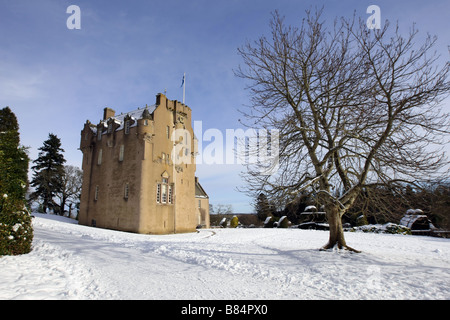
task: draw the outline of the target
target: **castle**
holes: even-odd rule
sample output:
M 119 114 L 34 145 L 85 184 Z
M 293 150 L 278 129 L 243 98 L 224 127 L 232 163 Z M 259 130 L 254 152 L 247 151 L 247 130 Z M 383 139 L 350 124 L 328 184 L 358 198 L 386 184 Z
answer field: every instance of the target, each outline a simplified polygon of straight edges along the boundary
M 196 167 L 195 160 L 197 145 L 192 126 L 191 110 L 186 104 L 170 100 L 163 94 L 157 94 L 156 104 L 118 115 L 111 108 L 105 108 L 102 120 L 96 126 L 87 120 L 81 133 L 80 149 L 83 154 L 83 181 L 79 215 L 79 224 L 124 231 L 149 234 L 160 234 L 194 232 L 198 226 L 209 227 L 209 198 L 195 176 Z

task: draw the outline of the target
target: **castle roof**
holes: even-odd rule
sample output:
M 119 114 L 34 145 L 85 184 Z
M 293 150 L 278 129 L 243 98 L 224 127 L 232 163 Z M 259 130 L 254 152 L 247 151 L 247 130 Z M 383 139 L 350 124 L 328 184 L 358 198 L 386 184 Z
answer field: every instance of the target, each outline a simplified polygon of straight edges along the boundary
M 209 198 L 209 197 L 199 182 L 197 177 L 195 177 L 195 197 L 198 198 Z
M 96 135 L 98 126 L 103 126 L 102 131 L 107 128 L 108 124 L 112 119 L 118 126 L 114 131 L 119 131 L 123 129 L 125 124 L 125 119 L 131 119 L 132 123 L 130 124 L 130 128 L 137 126 L 137 121 L 151 115 L 157 107 L 156 103 L 155 105 L 147 106 L 131 111 L 124 113 L 119 114 L 121 115 L 114 115 L 105 119 L 101 120 L 99 124 L 95 127 L 91 125 L 91 129 Z
M 139 108 L 135 110 L 115 116 L 111 117 L 112 118 L 122 123 L 122 126 L 126 117 L 129 116 L 133 119 L 138 120 L 143 118 L 145 110 L 150 114 L 152 114 L 156 108 L 157 106 L 156 104 L 151 106 L 147 106 L 143 108 Z

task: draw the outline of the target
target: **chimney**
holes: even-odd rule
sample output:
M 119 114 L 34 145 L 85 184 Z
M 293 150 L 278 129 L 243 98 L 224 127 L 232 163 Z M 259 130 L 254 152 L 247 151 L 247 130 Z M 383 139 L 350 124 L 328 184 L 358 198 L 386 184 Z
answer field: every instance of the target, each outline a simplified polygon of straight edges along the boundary
M 103 120 L 105 120 L 111 117 L 114 117 L 115 115 L 115 110 L 114 110 L 110 108 L 104 108 L 104 111 Z

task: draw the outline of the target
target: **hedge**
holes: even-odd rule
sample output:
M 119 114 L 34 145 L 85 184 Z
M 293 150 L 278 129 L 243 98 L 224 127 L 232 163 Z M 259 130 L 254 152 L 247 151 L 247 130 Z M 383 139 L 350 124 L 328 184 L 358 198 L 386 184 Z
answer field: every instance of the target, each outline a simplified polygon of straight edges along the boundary
M 16 255 L 29 253 L 31 249 L 33 237 L 32 218 L 26 209 L 9 208 L 5 205 L 0 212 L 0 256 L 7 255 Z

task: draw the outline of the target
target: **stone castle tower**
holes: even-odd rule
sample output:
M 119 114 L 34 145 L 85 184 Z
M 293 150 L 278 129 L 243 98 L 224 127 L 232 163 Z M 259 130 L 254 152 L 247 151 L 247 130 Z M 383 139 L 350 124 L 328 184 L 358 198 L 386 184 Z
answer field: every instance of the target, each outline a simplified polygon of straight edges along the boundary
M 96 126 L 87 120 L 81 133 L 80 148 L 83 154 L 83 181 L 79 217 L 79 224 L 132 232 L 158 234 L 189 232 L 195 231 L 197 226 L 209 227 L 209 199 L 195 176 L 196 167 L 195 162 L 197 144 L 192 127 L 191 108 L 177 101 L 170 101 L 163 93 L 156 96 L 156 104 L 116 116 L 115 111 L 105 107 L 103 118 Z

